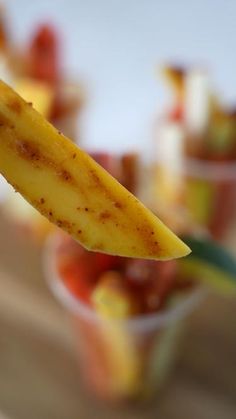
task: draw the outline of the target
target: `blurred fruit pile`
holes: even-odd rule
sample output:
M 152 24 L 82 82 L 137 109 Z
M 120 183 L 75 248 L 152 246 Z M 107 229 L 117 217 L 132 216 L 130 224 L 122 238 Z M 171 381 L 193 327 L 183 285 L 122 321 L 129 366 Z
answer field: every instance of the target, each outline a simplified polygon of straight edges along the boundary
M 228 108 L 222 104 L 210 85 L 210 80 L 207 71 L 198 68 L 188 69 L 173 67 L 166 67 L 163 71 L 164 76 L 171 88 L 172 101 L 162 118 L 158 120 L 155 136 L 154 162 L 152 176 L 153 183 L 152 196 L 152 205 L 175 230 L 189 228 L 199 233 L 209 234 L 216 239 L 224 240 L 236 221 L 236 119 L 235 107 Z
M 163 69 L 164 77 L 171 89 L 173 99 L 170 108 L 167 112 L 166 119 L 170 122 L 177 122 L 183 128 L 183 145 L 185 155 L 205 160 L 218 161 L 235 161 L 236 157 L 236 106 L 227 107 L 221 102 L 220 98 L 214 91 L 207 71 L 200 68 L 167 67 Z
M 4 8 L 0 8 L 0 77 L 9 84 L 27 101 L 39 112 L 49 120 L 55 126 L 66 135 L 78 143 L 80 139 L 78 120 L 84 105 L 85 99 L 85 94 L 83 85 L 77 81 L 72 80 L 63 72 L 63 60 L 61 48 L 60 35 L 53 25 L 46 23 L 36 25 L 34 32 L 23 46 L 16 43 L 10 34 Z M 44 238 L 52 229 L 50 223 L 36 211 L 21 197 L 10 188 L 0 185 L 7 192 L 2 195 L 5 197 L 3 204 L 3 209 L 7 217 L 14 221 L 21 230 L 28 233 L 32 233 L 35 238 L 41 242 Z
M 220 293 L 235 294 L 236 262 L 221 248 L 213 243 L 185 237 L 186 242 L 192 247 L 194 253 L 186 258 L 168 261 L 155 261 L 125 258 L 87 251 L 67 235 L 61 233 L 54 236 L 51 246 L 49 263 L 53 265 L 53 273 L 49 272 L 49 281 L 59 288 L 61 301 L 67 300 L 67 306 L 71 313 L 77 339 L 78 355 L 82 371 L 89 387 L 96 395 L 107 400 L 121 401 L 152 396 L 161 384 L 167 373 L 175 350 L 180 327 L 187 306 L 193 309 L 201 294 L 199 284 L 204 284 Z M 181 315 L 174 310 L 179 307 Z
M 81 110 L 85 99 L 83 85 L 77 81 L 70 80 L 64 72 L 60 38 L 60 34 L 52 24 L 45 23 L 37 24 L 33 32 L 25 44 L 19 46 L 11 37 L 3 7 L 0 10 L 0 77 L 14 88 L 26 101 L 31 102 L 34 107 L 48 119 L 59 129 L 63 129 L 63 133 L 73 139 L 78 141 L 78 135 L 76 127 L 78 115 Z
M 90 389 L 98 396 L 106 400 L 122 401 L 150 396 L 161 382 L 169 361 L 168 357 L 169 349 L 175 348 L 174 333 L 176 327 L 174 322 L 159 330 L 155 326 L 149 330 L 143 327 L 142 331 L 127 328 L 126 321 L 135 318 L 159 312 L 174 304 L 174 299 L 191 292 L 193 281 L 180 279 L 182 275 L 178 275 L 178 266 L 176 261 L 160 262 L 125 258 L 87 251 L 69 237 L 61 234 L 56 239 L 57 244 L 55 253 L 52 258 L 56 271 L 66 290 L 78 303 L 87 306 L 96 318 L 91 320 L 89 315 L 72 315 L 77 339 L 78 353 L 81 368 L 85 379 Z

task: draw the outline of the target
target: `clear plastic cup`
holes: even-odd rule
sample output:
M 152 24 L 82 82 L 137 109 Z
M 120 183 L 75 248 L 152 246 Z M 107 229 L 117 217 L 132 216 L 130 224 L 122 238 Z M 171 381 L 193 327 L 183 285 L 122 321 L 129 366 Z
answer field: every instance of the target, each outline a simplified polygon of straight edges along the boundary
M 177 172 L 166 165 L 164 161 L 158 161 L 156 165 L 154 183 L 158 186 L 155 188 L 154 207 L 163 214 L 164 220 L 169 215 L 170 224 L 177 220 L 176 224 L 180 224 L 183 231 L 185 226 L 188 231 L 201 232 L 209 235 L 213 238 L 221 241 L 225 240 L 232 230 L 236 222 L 236 162 L 218 162 L 208 161 L 192 158 L 183 158 L 182 162 Z
M 71 317 L 75 336 L 77 357 L 79 362 L 81 377 L 89 392 L 101 399 L 111 402 L 127 402 L 148 399 L 155 394 L 167 377 L 173 361 L 183 320 L 187 318 L 204 297 L 205 291 L 201 289 L 195 289 L 179 298 L 171 308 L 160 313 L 129 318 L 124 321 L 108 320 L 100 316 L 71 293 L 67 288 L 60 277 L 56 264 L 57 241 L 55 237 L 49 240 L 46 249 L 44 262 L 47 281 L 53 293 L 65 308 Z

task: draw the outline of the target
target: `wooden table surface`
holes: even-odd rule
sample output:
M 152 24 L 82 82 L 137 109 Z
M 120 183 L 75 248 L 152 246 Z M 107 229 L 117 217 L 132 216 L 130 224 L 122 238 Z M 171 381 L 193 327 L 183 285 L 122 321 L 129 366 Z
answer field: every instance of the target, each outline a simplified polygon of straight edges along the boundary
M 236 299 L 228 299 L 212 295 L 193 315 L 185 335 L 180 354 L 167 386 L 152 405 L 136 408 L 113 409 L 92 401 L 85 395 L 80 387 L 79 375 L 73 349 L 73 339 L 70 332 L 70 326 L 65 312 L 51 295 L 47 288 L 41 269 L 41 256 L 38 247 L 25 238 L 17 234 L 1 215 L 0 220 L 0 419 L 90 419 L 96 417 L 103 419 L 158 419 L 236 419 Z

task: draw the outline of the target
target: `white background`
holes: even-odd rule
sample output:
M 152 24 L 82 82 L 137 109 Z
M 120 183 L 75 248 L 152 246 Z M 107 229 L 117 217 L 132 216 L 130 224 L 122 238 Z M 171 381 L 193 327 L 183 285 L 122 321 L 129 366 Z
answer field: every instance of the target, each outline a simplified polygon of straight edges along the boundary
M 90 146 L 117 150 L 144 146 L 151 136 L 151 129 L 154 116 L 160 110 L 167 95 L 165 88 L 155 74 L 157 66 L 169 61 L 187 64 L 202 64 L 208 66 L 212 74 L 214 84 L 227 100 L 232 102 L 236 97 L 236 0 L 220 0 L 190 1 L 184 0 L 78 0 L 7 0 L 6 6 L 15 39 L 19 42 L 25 42 L 37 22 L 51 21 L 60 29 L 63 46 L 64 66 L 74 75 L 82 77 L 89 85 L 89 104 L 86 111 L 83 129 L 84 142 Z

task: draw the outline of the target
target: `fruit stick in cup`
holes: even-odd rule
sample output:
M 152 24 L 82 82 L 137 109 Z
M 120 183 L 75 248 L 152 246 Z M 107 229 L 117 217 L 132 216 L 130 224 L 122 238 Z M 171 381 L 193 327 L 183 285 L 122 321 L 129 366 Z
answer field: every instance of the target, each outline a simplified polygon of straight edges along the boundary
M 220 108 L 214 112 L 212 112 L 211 119 L 206 140 L 206 146 L 208 157 L 210 160 L 225 161 L 235 159 L 234 151 L 235 135 L 235 125 L 233 116 L 232 115 Z
M 191 220 L 196 223 L 202 226 L 207 226 L 210 222 L 214 208 L 215 202 L 215 188 L 213 183 L 205 179 L 197 179 L 189 177 L 186 177 L 185 182 L 185 203 L 190 212 Z
M 66 231 L 87 248 L 91 250 L 124 256 L 137 257 L 163 260 L 180 257 L 188 254 L 191 250 L 178 238 L 148 209 L 84 152 L 59 132 L 8 86 L 1 80 L 0 85 L 0 171 L 7 180 L 18 191 L 37 209 L 51 221 Z
M 184 134 L 181 125 L 177 122 L 170 122 L 172 123 L 163 124 L 159 132 L 159 142 L 156 148 L 156 153 L 158 161 L 158 165 L 155 171 L 156 171 L 157 179 L 155 187 L 155 192 L 158 196 L 159 203 L 165 207 L 171 205 L 179 200 L 181 194 L 183 181 L 181 172 L 183 163 L 183 144 Z
M 140 379 L 142 361 L 138 349 L 130 335 L 124 326 L 123 321 L 138 313 L 140 309 L 134 295 L 126 289 L 125 280 L 119 272 L 111 271 L 106 271 L 100 279 L 91 296 L 92 303 L 96 312 L 106 320 L 100 326 L 100 340 L 104 342 L 104 350 L 109 368 L 110 384 L 113 388 L 112 392 L 127 396 L 135 394 L 138 390 Z
M 124 279 L 121 274 L 115 271 L 106 271 L 99 279 L 99 283 L 95 288 L 93 292 L 91 297 L 95 310 L 104 317 L 109 319 L 109 318 L 121 320 L 127 318 L 136 314 L 139 312 L 139 307 L 134 295 L 126 290 L 124 285 Z

